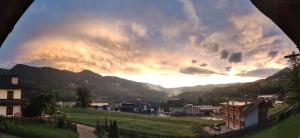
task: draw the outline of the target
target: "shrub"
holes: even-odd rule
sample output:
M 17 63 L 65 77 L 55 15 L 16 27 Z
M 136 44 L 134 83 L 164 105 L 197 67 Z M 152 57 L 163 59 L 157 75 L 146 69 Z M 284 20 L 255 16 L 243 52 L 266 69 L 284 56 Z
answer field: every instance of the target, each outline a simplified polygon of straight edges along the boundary
M 58 117 L 56 124 L 57 127 L 60 128 L 64 128 L 66 124 L 65 123 L 65 118 L 61 116 L 62 117 Z

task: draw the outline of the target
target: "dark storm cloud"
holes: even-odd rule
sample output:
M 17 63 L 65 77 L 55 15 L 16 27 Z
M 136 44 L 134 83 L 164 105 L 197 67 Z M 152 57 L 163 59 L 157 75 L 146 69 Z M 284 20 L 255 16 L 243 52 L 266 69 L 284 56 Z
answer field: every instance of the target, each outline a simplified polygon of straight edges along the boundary
M 221 53 L 221 59 L 225 59 L 229 56 L 229 52 L 226 50 L 222 50 Z
M 206 75 L 213 74 L 217 74 L 216 72 L 208 69 L 199 68 L 195 67 L 186 67 L 188 68 L 184 68 L 179 71 L 181 73 L 185 74 L 200 75 Z
M 253 70 L 239 74 L 237 75 L 241 76 L 254 77 L 256 77 L 265 78 L 270 76 L 274 74 L 279 71 L 280 71 L 280 69 L 270 68 L 261 68 L 263 69 L 259 69 Z
M 278 51 L 270 51 L 268 54 L 269 57 L 274 58 L 278 55 Z
M 200 64 L 201 67 L 205 67 L 209 65 L 206 63 Z
M 197 60 L 192 60 L 190 61 L 194 64 L 197 63 Z
M 232 53 L 229 58 L 229 62 L 232 63 L 238 63 L 242 61 L 242 52 L 234 52 L 236 53 Z

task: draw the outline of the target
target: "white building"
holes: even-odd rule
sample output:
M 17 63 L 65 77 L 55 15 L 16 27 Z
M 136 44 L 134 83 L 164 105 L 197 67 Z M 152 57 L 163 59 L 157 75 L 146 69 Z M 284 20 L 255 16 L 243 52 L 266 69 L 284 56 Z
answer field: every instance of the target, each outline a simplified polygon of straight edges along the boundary
M 0 75 L 0 115 L 3 116 L 11 117 L 14 116 L 21 116 L 21 89 L 19 84 L 19 80 L 17 76 L 7 75 Z
M 222 108 L 222 107 L 215 106 L 209 105 L 207 105 L 195 106 L 191 104 L 187 104 L 186 106 L 185 104 L 184 111 L 186 115 L 189 115 L 195 116 L 202 115 L 211 115 L 213 113 L 219 113 Z

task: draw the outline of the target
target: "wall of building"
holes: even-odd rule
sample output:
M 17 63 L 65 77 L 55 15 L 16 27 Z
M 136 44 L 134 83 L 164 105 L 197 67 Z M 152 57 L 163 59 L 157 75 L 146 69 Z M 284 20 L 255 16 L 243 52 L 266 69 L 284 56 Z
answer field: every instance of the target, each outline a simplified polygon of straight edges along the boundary
M 251 112 L 246 116 L 245 123 L 245 127 L 247 127 L 255 124 L 258 123 L 259 119 L 258 112 L 258 108 L 257 108 Z
M 14 115 L 19 114 L 21 114 L 21 106 L 13 106 L 13 113 Z M 7 106 L 0 106 L 0 115 L 5 116 L 6 116 Z
M 21 106 L 13 106 L 13 113 L 14 115 L 19 114 L 21 114 Z
M 21 99 L 21 90 L 20 89 L 14 90 L 0 89 L 0 99 L 7 99 L 7 91 L 14 91 L 14 99 Z
M 6 106 L 0 106 L 0 115 L 5 116 L 6 116 L 6 110 L 7 110 Z

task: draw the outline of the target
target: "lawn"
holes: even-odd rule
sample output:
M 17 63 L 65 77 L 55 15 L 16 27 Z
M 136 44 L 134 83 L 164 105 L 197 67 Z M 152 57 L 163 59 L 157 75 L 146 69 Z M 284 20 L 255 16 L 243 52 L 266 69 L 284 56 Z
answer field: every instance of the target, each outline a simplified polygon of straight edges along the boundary
M 289 107 L 289 105 L 285 103 L 283 104 L 277 105 L 269 109 L 268 114 L 270 116 L 280 112 L 284 109 Z
M 298 138 L 300 135 L 300 113 L 299 113 L 294 116 L 292 116 L 289 118 L 283 121 L 278 124 L 264 130 L 256 133 L 252 135 L 245 137 L 246 138 Z
M 211 125 L 217 123 L 222 123 L 219 121 L 203 120 L 197 117 L 162 117 L 147 115 L 120 112 L 104 111 L 99 111 L 92 109 L 68 108 L 64 108 L 64 111 L 69 119 L 77 121 L 81 123 L 87 124 L 95 126 L 98 120 L 101 124 L 105 124 L 104 123 L 105 118 L 117 121 L 119 127 L 124 129 L 133 130 L 150 133 L 161 134 L 175 135 L 186 136 L 186 135 L 190 136 L 197 135 L 201 133 L 201 126 L 206 125 Z
M 35 123 L 37 124 L 29 123 L 25 123 L 23 122 L 21 123 L 13 121 L 4 121 L 0 123 L 3 125 L 4 125 L 7 130 L 7 133 L 26 138 L 42 138 L 40 137 L 47 138 L 76 138 L 77 136 L 76 132 L 75 132 L 70 129 L 66 129 L 58 128 L 54 125 L 48 124 Z

